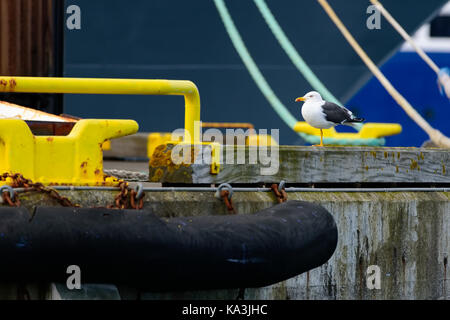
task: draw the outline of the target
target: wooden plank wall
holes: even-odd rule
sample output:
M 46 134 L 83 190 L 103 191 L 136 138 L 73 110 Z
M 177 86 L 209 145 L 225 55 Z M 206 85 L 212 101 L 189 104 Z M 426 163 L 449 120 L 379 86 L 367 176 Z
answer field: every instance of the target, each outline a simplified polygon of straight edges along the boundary
M 55 13 L 54 8 L 58 0 L 0 0 L 0 75 L 21 76 L 58 76 L 55 64 Z M 6 101 L 50 112 L 58 111 L 55 108 L 56 95 L 29 94 L 22 94 L 0 93 L 0 100 Z
M 54 67 L 53 64 L 53 36 L 54 32 L 53 5 L 53 0 L 0 0 L 0 74 L 5 75 L 30 76 L 47 76 L 51 74 Z

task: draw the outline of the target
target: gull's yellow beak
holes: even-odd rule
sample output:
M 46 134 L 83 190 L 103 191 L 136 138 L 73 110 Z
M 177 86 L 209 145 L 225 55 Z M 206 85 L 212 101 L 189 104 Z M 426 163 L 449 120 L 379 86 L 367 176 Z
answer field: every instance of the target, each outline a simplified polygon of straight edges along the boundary
M 295 102 L 305 101 L 306 99 L 304 97 L 300 97 L 296 99 Z

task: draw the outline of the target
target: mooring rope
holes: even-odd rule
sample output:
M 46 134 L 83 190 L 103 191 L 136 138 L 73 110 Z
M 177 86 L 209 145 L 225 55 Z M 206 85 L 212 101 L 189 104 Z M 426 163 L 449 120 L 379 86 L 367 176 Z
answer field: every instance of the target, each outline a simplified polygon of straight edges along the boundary
M 297 122 L 296 118 L 295 118 L 279 99 L 273 91 L 249 53 L 233 21 L 223 0 L 214 0 L 216 7 L 223 22 L 226 30 L 235 48 L 253 79 L 262 93 L 275 111 L 292 130 Z M 302 133 L 298 133 L 301 137 L 309 143 L 316 143 L 316 137 Z
M 308 82 L 314 90 L 318 91 L 324 99 L 341 105 L 339 101 L 325 86 L 309 67 L 300 55 L 286 35 L 264 0 L 254 0 L 255 3 L 270 29 L 282 48 L 295 66 Z
M 331 7 L 326 0 L 317 0 L 334 23 L 352 47 L 371 71 L 393 98 L 414 121 L 427 133 L 432 141 L 437 145 L 441 147 L 450 148 L 450 139 L 437 130 L 432 127 L 428 123 L 412 106 L 394 87 L 359 45 Z
M 435 73 L 439 75 L 440 69 L 432 60 L 414 41 L 404 29 L 392 16 L 384 7 L 378 0 L 370 0 L 372 4 L 376 6 L 376 7 L 397 32 L 410 44 L 417 53 L 429 66 Z
M 437 66 L 433 60 L 421 49 L 409 35 L 384 7 L 378 0 L 370 0 L 397 32 L 402 36 L 404 40 L 408 42 L 411 46 L 422 59 L 437 75 L 439 88 L 440 88 L 441 94 L 446 94 L 450 100 L 450 90 L 448 70 L 447 68 L 441 69 Z

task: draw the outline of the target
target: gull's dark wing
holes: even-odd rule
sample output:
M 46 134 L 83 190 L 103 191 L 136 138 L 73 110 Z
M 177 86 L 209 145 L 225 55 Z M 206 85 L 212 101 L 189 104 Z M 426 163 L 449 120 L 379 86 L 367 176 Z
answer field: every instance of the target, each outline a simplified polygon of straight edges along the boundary
M 326 120 L 335 123 L 339 124 L 343 124 L 347 122 L 352 122 L 355 120 L 352 114 L 349 110 L 334 103 L 330 102 L 325 102 L 323 106 L 322 104 L 323 113 L 325 114 Z

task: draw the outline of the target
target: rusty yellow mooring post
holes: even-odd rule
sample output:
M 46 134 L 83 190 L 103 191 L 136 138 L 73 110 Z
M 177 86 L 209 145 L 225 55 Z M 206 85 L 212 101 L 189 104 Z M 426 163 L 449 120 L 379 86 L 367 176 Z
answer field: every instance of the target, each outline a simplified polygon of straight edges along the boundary
M 19 173 L 28 179 L 48 185 L 66 185 L 115 186 L 118 181 L 114 178 L 105 178 L 103 171 L 103 161 L 102 144 L 107 140 L 135 133 L 138 129 L 138 124 L 132 120 L 99 120 L 87 119 L 78 121 L 68 136 L 34 136 L 25 121 L 17 119 L 0 119 L 0 173 Z M 0 185 L 6 182 L 1 180 Z

